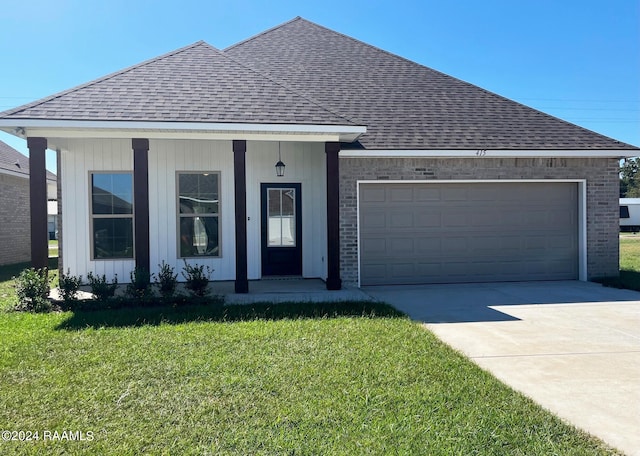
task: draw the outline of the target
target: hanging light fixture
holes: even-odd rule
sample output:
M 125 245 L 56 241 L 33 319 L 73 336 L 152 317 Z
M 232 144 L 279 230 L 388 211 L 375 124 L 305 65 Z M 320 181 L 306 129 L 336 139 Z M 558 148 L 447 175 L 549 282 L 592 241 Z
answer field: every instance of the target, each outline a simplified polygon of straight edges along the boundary
M 280 177 L 284 176 L 285 165 L 282 161 L 281 159 L 281 155 L 280 142 L 278 142 L 278 161 L 275 165 L 276 170 L 276 174 L 279 178 Z

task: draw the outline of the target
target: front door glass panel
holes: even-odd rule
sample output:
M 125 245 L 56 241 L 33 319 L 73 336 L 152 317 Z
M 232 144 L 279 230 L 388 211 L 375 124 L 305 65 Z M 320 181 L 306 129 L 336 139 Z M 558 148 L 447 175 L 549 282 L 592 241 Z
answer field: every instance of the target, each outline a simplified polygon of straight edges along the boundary
M 296 204 L 296 191 L 292 188 L 269 188 L 267 196 L 268 218 L 267 235 L 269 247 L 295 247 L 297 242 L 296 237 L 296 216 L 295 212 Z

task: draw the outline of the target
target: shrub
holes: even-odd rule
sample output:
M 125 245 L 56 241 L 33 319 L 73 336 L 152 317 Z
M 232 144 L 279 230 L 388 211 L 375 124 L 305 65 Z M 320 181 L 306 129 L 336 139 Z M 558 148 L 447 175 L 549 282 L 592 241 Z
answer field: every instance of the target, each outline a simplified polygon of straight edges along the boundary
M 68 302 L 73 302 L 77 300 L 77 293 L 79 289 L 82 284 L 82 276 L 74 276 L 70 274 L 70 270 L 68 269 L 66 274 L 62 273 L 59 277 L 59 287 L 61 295 L 63 301 Z
M 163 260 L 161 264 L 158 264 L 160 270 L 158 274 L 154 276 L 154 280 L 158 287 L 161 294 L 164 299 L 170 299 L 174 294 L 176 289 L 177 283 L 177 274 L 174 274 L 174 268 L 167 264 Z
M 92 292 L 96 300 L 101 301 L 105 301 L 114 296 L 118 284 L 117 275 L 116 275 L 111 283 L 108 283 L 106 279 L 106 275 L 98 276 L 100 275 L 95 275 L 90 271 L 87 276 L 87 279 Z
M 48 272 L 47 268 L 38 269 L 30 268 L 22 271 L 18 277 L 14 277 L 16 293 L 18 297 L 18 302 L 14 308 L 15 310 L 33 312 L 47 312 L 53 309 L 48 297 L 50 290 Z
M 209 266 L 201 265 L 190 265 L 184 260 L 185 265 L 182 274 L 186 281 L 185 287 L 189 290 L 192 296 L 203 297 L 208 294 L 208 284 L 213 270 Z
M 153 295 L 150 281 L 151 277 L 149 271 L 144 268 L 136 267 L 130 274 L 131 283 L 127 284 L 125 291 L 125 294 L 128 298 L 140 301 L 149 301 Z

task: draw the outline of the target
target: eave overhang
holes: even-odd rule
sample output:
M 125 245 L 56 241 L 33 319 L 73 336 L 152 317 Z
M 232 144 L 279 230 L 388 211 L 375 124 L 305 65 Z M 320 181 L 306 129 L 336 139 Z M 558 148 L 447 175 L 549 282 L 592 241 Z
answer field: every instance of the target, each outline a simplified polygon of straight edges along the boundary
M 366 126 L 348 125 L 283 124 L 219 123 L 189 122 L 108 121 L 43 120 L 39 119 L 0 119 L 0 130 L 19 137 L 44 137 L 50 140 L 57 138 L 124 138 L 143 137 L 149 139 L 194 139 L 217 140 L 257 140 L 280 141 L 330 142 L 353 142 L 366 131 Z

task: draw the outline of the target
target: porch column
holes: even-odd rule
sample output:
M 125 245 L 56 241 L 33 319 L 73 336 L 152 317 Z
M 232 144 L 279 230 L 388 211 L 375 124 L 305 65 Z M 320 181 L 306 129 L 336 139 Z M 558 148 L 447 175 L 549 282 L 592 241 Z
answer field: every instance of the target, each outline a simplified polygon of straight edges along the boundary
M 327 206 L 327 260 L 328 274 L 326 284 L 327 290 L 340 290 L 342 282 L 340 276 L 340 243 L 339 220 L 339 160 L 338 155 L 340 148 L 340 142 L 325 142 L 326 164 Z
M 235 293 L 248 293 L 249 289 L 248 284 L 247 233 L 246 186 L 246 140 L 233 140 L 234 166 L 234 184 L 235 206 L 235 222 L 236 244 L 235 248 L 236 258 L 236 268 Z
M 30 176 L 29 180 L 30 196 L 30 218 L 31 240 L 31 261 L 32 267 L 38 269 L 47 267 L 48 263 L 47 209 L 46 158 L 47 139 L 40 137 L 27 137 L 27 144 L 29 151 L 29 168 Z
M 135 264 L 137 268 L 144 269 L 149 272 L 150 268 L 149 214 L 149 197 L 148 174 L 148 157 L 149 143 L 148 139 L 132 138 L 133 160 L 133 173 L 134 233 Z
M 56 190 L 57 206 L 57 229 L 58 251 L 58 271 L 60 275 L 64 273 L 64 257 L 63 230 L 62 207 L 63 202 L 62 199 L 62 180 L 63 178 L 61 150 L 57 148 L 56 152 L 57 182 Z

